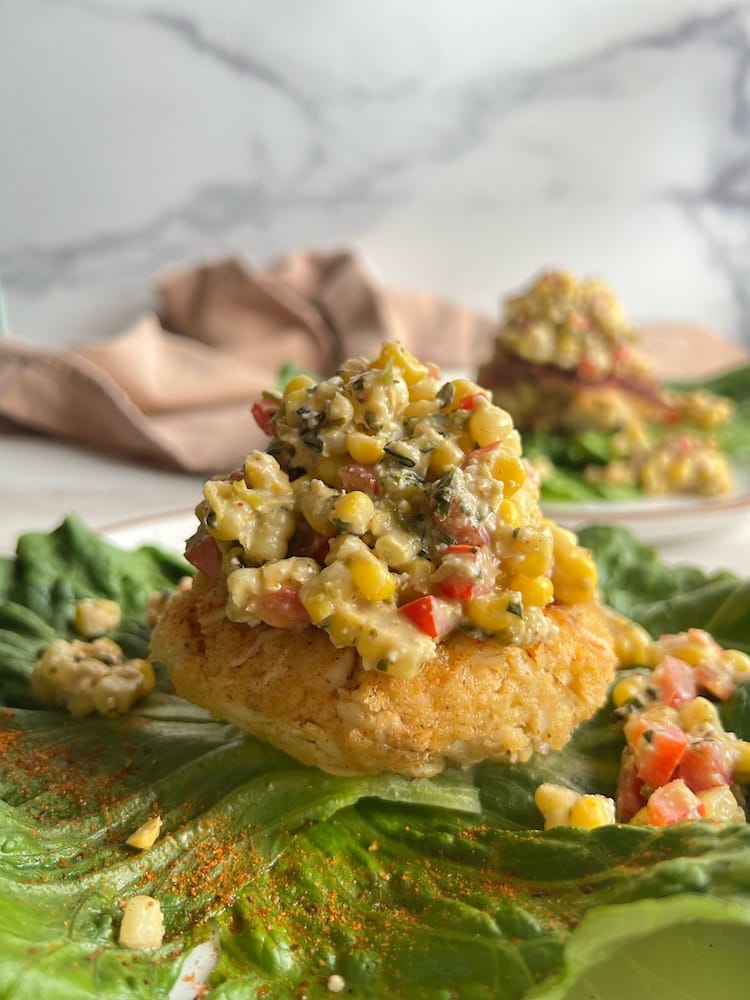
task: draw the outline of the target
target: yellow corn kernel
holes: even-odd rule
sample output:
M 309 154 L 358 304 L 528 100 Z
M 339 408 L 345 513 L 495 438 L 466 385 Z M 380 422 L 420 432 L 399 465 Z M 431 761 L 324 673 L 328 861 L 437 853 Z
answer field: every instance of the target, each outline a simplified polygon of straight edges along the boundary
M 700 643 L 687 641 L 673 649 L 673 654 L 692 666 L 696 666 L 709 655 L 710 651 L 706 646 Z
M 535 804 L 544 817 L 546 830 L 558 826 L 568 826 L 571 809 L 580 796 L 578 792 L 565 786 L 545 781 L 536 788 L 534 795 Z
M 152 665 L 147 659 L 132 659 L 129 664 L 138 669 L 142 676 L 143 680 L 141 687 L 142 694 L 145 695 L 154 690 L 156 683 L 155 673 Z
M 750 674 L 750 656 L 743 652 L 738 650 L 726 650 L 722 657 L 736 682 L 745 678 Z
M 301 373 L 292 377 L 286 384 L 284 388 L 284 397 L 286 398 L 297 391 L 309 389 L 316 384 L 315 380 L 309 376 Z
M 612 799 L 602 795 L 594 794 L 585 794 L 579 797 L 572 806 L 570 811 L 569 822 L 570 826 L 586 829 L 593 829 L 598 827 L 615 823 L 615 804 Z
M 435 567 L 429 559 L 422 557 L 418 557 L 408 562 L 404 567 L 397 567 L 407 573 L 410 581 L 418 591 L 422 585 L 426 589 L 428 579 L 434 571 Z
M 434 412 L 439 408 L 439 404 L 435 399 L 436 394 L 440 387 L 440 382 L 432 376 L 429 376 L 416 383 L 409 386 L 409 396 L 412 403 L 423 401 L 429 401 L 433 407 L 430 412 Z
M 593 557 L 589 551 L 582 548 L 578 548 L 572 552 L 565 555 L 563 559 L 556 559 L 553 569 L 552 578 L 555 595 L 562 603 L 573 604 L 581 603 L 591 599 L 595 594 L 597 586 L 597 573 Z
M 376 557 L 390 567 L 402 570 L 415 559 L 421 544 L 419 537 L 400 530 L 394 530 L 383 535 L 376 540 L 374 550 Z
M 382 459 L 384 452 L 383 442 L 377 436 L 353 430 L 347 437 L 347 451 L 354 461 L 365 464 L 372 464 Z
M 733 774 L 736 781 L 740 783 L 745 783 L 750 781 L 750 742 L 737 739 L 733 745 L 733 749 L 736 755 L 734 761 Z
M 495 479 L 503 482 L 505 495 L 512 496 L 525 482 L 527 477 L 526 468 L 522 460 L 514 456 L 500 452 L 491 463 L 492 474 Z
M 136 895 L 127 900 L 122 918 L 119 935 L 119 944 L 123 947 L 137 949 L 152 949 L 160 947 L 163 941 L 164 933 L 163 917 L 159 900 L 146 895 Z
M 642 675 L 633 675 L 617 682 L 612 691 L 612 700 L 614 705 L 618 708 L 630 703 L 642 703 L 644 699 L 645 689 L 648 682 L 646 677 Z
M 504 523 L 513 528 L 518 527 L 521 522 L 521 515 L 515 503 L 509 499 L 503 499 L 499 506 L 499 513 Z
M 372 499 L 362 491 L 353 491 L 344 494 L 337 499 L 333 506 L 331 520 L 335 527 L 339 527 L 343 530 L 359 535 L 365 534 L 374 511 L 374 505 Z
M 434 399 L 421 399 L 412 402 L 405 408 L 402 414 L 402 420 L 407 420 L 413 418 L 425 418 L 436 412 L 440 405 Z
M 651 638 L 644 628 L 626 617 L 607 609 L 607 619 L 614 642 L 614 647 L 620 666 L 647 665 L 655 665 L 652 661 L 652 648 L 653 644 Z
M 382 562 L 375 558 L 360 557 L 352 560 L 350 567 L 350 571 L 353 582 L 358 591 L 367 599 L 371 601 L 380 601 L 389 600 L 395 592 L 396 586 L 396 579 Z
M 508 610 L 508 596 L 501 594 L 491 594 L 467 602 L 465 606 L 466 612 L 471 622 L 479 628 L 487 632 L 501 632 L 510 628 L 519 621 L 518 616 Z
M 76 602 L 74 613 L 74 625 L 77 632 L 87 638 L 93 637 L 115 629 L 121 622 L 121 608 L 116 601 L 100 598 L 82 598 Z
M 719 733 L 723 732 L 723 727 L 717 710 L 713 703 L 704 697 L 700 696 L 693 699 L 679 710 L 679 723 L 687 733 L 697 727 L 708 727 Z
M 438 476 L 450 468 L 454 468 L 461 465 L 465 457 L 465 452 L 457 443 L 449 439 L 442 439 L 436 445 L 434 449 L 430 452 L 429 461 L 429 470 Z
M 484 446 L 503 440 L 513 428 L 512 418 L 504 409 L 491 405 L 484 406 L 478 405 L 472 413 L 468 425 L 469 431 L 477 445 Z
M 285 393 L 284 400 L 284 407 L 287 420 L 292 424 L 301 422 L 296 412 L 302 407 L 306 406 L 310 398 L 308 390 L 304 388 L 300 388 Z
M 544 607 L 554 599 L 554 589 L 551 579 L 545 576 L 530 577 L 520 573 L 514 575 L 511 582 L 510 589 L 520 592 L 525 606 Z
M 313 623 L 318 625 L 330 618 L 335 609 L 336 605 L 332 597 L 323 589 L 310 588 L 309 590 L 306 588 L 301 591 L 301 600 Z
M 389 361 L 400 369 L 405 382 L 410 386 L 419 382 L 429 374 L 427 366 L 423 364 L 401 344 L 397 342 L 388 342 L 383 345 L 379 356 L 369 365 L 370 369 L 385 367 Z
M 316 476 L 329 486 L 334 486 L 338 484 L 338 473 L 341 467 L 345 465 L 349 462 L 348 456 L 332 456 L 328 455 L 319 459 L 316 465 L 315 470 Z
M 578 545 L 578 541 L 577 537 L 573 531 L 564 528 L 549 519 L 545 519 L 544 524 L 552 533 L 554 550 L 557 557 L 564 554 L 571 552 L 576 549 Z
M 548 538 L 545 536 L 537 536 L 535 542 L 537 546 L 526 553 L 519 563 L 519 572 L 529 577 L 534 577 L 544 575 L 549 571 L 552 561 L 552 548 Z
M 730 788 L 726 786 L 717 786 L 697 793 L 699 799 L 705 804 L 705 818 L 719 823 L 745 823 L 746 819 L 744 811 L 737 801 Z
M 154 844 L 160 834 L 163 823 L 160 816 L 152 816 L 144 823 L 132 834 L 126 840 L 127 844 L 140 850 L 146 850 Z
M 450 379 L 450 383 L 453 387 L 453 397 L 445 409 L 450 412 L 458 409 L 462 401 L 468 397 L 481 392 L 486 395 L 486 394 L 476 383 L 464 378 Z

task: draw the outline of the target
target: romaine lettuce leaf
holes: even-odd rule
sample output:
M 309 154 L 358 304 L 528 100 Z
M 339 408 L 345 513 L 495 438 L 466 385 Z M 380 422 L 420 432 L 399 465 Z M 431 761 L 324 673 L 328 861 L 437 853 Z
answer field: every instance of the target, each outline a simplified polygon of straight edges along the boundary
M 704 971 L 699 996 L 742 996 L 745 966 L 726 957 L 721 945 L 750 946 L 750 827 L 684 824 L 662 830 L 622 826 L 544 831 L 532 799 L 536 785 L 545 779 L 612 794 L 623 738 L 610 704 L 578 730 L 565 750 L 521 764 L 488 765 L 422 782 L 391 776 L 339 779 L 300 764 L 161 690 L 124 719 L 76 719 L 32 705 L 23 684 L 38 650 L 55 634 L 66 634 L 74 597 L 101 592 L 126 604 L 127 633 L 136 647 L 147 640 L 143 604 L 151 589 L 172 586 L 187 571 L 181 560 L 155 551 L 119 552 L 70 519 L 52 536 L 21 541 L 16 559 L 0 564 L 2 632 L 0 679 L 8 707 L 0 717 L 0 1000 L 169 997 L 185 956 L 196 943 L 216 939 L 221 953 L 211 979 L 211 998 L 329 998 L 328 976 L 343 975 L 350 995 L 369 998 L 549 998 L 618 997 L 630 982 L 630 996 L 672 998 L 652 977 L 672 970 L 654 943 L 686 938 L 694 948 L 682 963 Z M 646 614 L 647 604 L 674 596 L 668 573 L 655 559 L 639 606 L 618 564 L 627 548 L 633 560 L 645 555 L 611 528 L 593 539 L 607 588 Z M 116 945 L 121 900 L 138 891 L 159 897 L 167 924 L 166 944 L 155 952 L 129 952 Z M 145 818 L 158 812 L 164 820 L 162 835 L 151 850 L 138 854 L 123 841 Z M 750 734 L 750 689 L 742 688 L 725 710 L 738 731 Z M 696 590 L 709 584 L 698 574 L 681 581 Z M 600 969 L 601 961 L 620 962 L 615 972 Z M 692 625 L 705 625 L 700 601 Z

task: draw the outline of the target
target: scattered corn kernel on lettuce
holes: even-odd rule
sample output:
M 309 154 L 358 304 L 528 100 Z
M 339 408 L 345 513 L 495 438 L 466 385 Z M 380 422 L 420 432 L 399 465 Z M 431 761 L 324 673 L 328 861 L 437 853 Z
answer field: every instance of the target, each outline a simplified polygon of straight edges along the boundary
M 351 996 L 384 998 L 565 998 L 733 998 L 744 995 L 750 930 L 750 826 L 743 824 L 680 823 L 663 828 L 609 825 L 590 830 L 561 827 L 545 831 L 533 794 L 543 782 L 564 784 L 578 791 L 612 795 L 624 741 L 622 724 L 607 706 L 578 730 L 565 750 L 516 765 L 483 764 L 465 773 L 417 782 L 391 776 L 340 779 L 297 763 L 174 697 L 161 677 L 155 691 L 124 716 L 78 718 L 34 704 L 27 675 L 53 637 L 71 639 L 75 603 L 81 596 L 115 599 L 124 611 L 113 637 L 133 658 L 146 654 L 146 604 L 153 591 L 177 586 L 187 568 L 180 558 L 150 548 L 121 553 L 71 518 L 50 534 L 22 537 L 15 558 L 0 561 L 0 667 L 2 767 L 0 785 L 0 999 L 51 996 L 65 1000 L 169 997 L 192 945 L 212 938 L 221 950 L 209 982 L 211 998 L 330 996 L 329 983 L 343 980 Z M 727 575 L 668 569 L 624 531 L 598 527 L 582 535 L 596 554 L 606 599 L 653 631 L 677 631 L 687 624 L 712 630 L 725 644 L 750 650 L 750 585 Z M 117 943 L 125 904 L 136 895 L 158 899 L 165 926 L 163 944 L 145 951 Z M 745 683 L 721 708 L 726 728 L 750 739 L 750 687 Z M 164 822 L 157 840 L 136 852 L 126 839 L 155 814 Z

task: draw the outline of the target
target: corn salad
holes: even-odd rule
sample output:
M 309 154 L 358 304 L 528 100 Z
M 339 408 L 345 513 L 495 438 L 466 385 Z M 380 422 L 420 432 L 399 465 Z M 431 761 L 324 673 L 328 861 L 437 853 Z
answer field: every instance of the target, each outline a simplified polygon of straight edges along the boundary
M 522 456 L 520 438 L 508 413 L 493 404 L 488 392 L 465 378 L 444 381 L 437 366 L 422 363 L 396 342 L 386 343 L 375 360 L 359 358 L 347 362 L 333 377 L 319 381 L 302 374 L 290 380 L 282 395 L 270 396 L 254 408 L 255 417 L 272 438 L 266 452 L 251 452 L 242 471 L 208 481 L 197 514 L 202 524 L 186 550 L 187 558 L 209 575 L 225 577 L 228 592 L 227 615 L 233 621 L 290 628 L 312 624 L 326 631 L 335 645 L 355 647 L 365 667 L 411 677 L 435 654 L 436 643 L 457 628 L 507 644 L 531 644 L 551 631 L 544 610 L 551 602 L 580 603 L 593 597 L 597 584 L 592 555 L 578 546 L 576 537 L 542 518 L 539 507 L 537 477 Z

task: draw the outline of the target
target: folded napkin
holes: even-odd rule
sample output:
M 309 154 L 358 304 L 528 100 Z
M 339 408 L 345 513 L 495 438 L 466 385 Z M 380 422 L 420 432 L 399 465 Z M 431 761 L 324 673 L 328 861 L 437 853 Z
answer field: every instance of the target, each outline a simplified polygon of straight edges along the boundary
M 386 289 L 369 275 L 360 260 L 350 253 L 298 252 L 266 268 L 254 268 L 236 258 L 170 273 L 157 284 L 158 309 L 115 337 L 87 342 L 64 352 L 35 349 L 15 339 L 0 340 L 0 416 L 26 427 L 77 442 L 99 450 L 172 469 L 203 473 L 224 471 L 242 461 L 247 452 L 265 441 L 250 415 L 250 407 L 264 389 L 275 388 L 281 367 L 289 362 L 319 375 L 330 375 L 347 356 L 376 354 L 383 339 L 398 339 L 420 357 L 445 367 L 475 369 L 477 356 L 488 354 L 493 325 L 490 318 L 424 294 Z
M 281 367 L 288 362 L 323 376 L 330 375 L 347 356 L 376 354 L 383 339 L 398 339 L 423 360 L 472 374 L 491 352 L 494 319 L 425 294 L 382 287 L 351 252 L 298 252 L 266 268 L 254 268 L 235 258 L 168 274 L 157 284 L 158 310 L 114 338 L 93 340 L 63 352 L 38 350 L 13 339 L 0 340 L 0 416 L 26 427 L 130 459 L 193 473 L 219 473 L 238 465 L 249 451 L 266 441 L 252 419 L 249 408 L 264 389 L 275 388 Z M 745 362 L 746 352 L 700 327 L 670 324 L 642 329 L 644 350 L 653 357 L 657 374 L 689 378 Z

